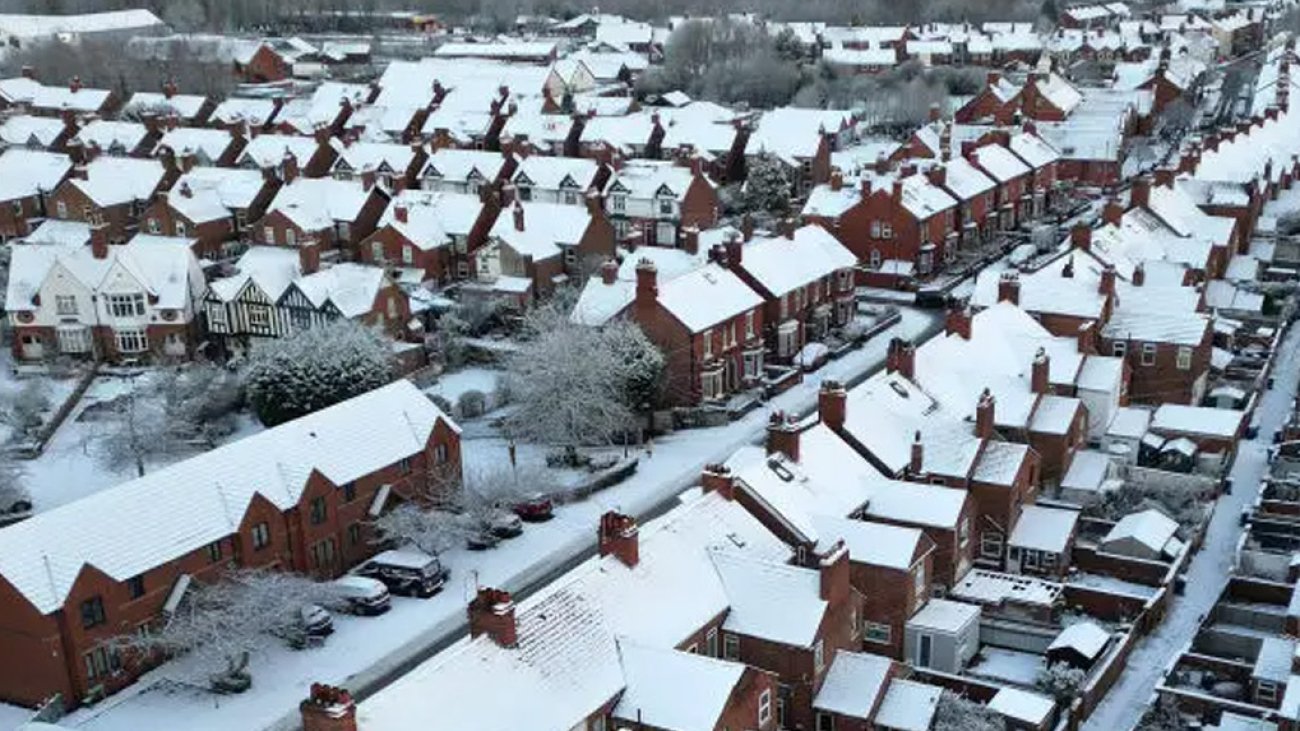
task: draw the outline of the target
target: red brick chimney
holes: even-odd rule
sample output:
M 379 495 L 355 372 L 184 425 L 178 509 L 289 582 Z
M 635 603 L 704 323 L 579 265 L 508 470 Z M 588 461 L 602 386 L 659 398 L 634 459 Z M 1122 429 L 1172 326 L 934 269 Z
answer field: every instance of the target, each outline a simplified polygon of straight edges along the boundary
M 174 80 L 169 79 L 168 81 L 163 84 L 162 91 L 165 98 L 170 99 L 176 96 L 178 92 L 178 88 Z
M 1050 386 L 1050 359 L 1045 350 L 1040 347 L 1037 351 L 1031 365 L 1031 391 L 1036 394 L 1047 394 Z
M 73 76 L 69 84 L 69 88 L 70 92 L 75 93 L 79 92 L 82 87 L 82 82 L 79 76 Z
M 851 577 L 850 554 L 844 542 L 841 538 L 826 552 L 820 555 L 818 564 L 819 576 L 819 597 L 834 607 L 841 605 L 851 594 Z
M 947 310 L 945 318 L 945 335 L 951 335 L 955 334 L 966 340 L 970 340 L 972 333 L 972 316 L 968 309 L 959 305 L 954 305 Z
M 601 557 L 613 554 L 626 566 L 635 567 L 639 560 L 639 544 L 637 523 L 632 517 L 611 511 L 602 515 L 598 532 L 598 547 Z
M 892 183 L 891 193 L 895 206 L 901 205 L 904 184 L 901 179 L 895 179 Z
M 409 222 L 409 205 L 405 202 L 396 202 L 394 205 L 394 217 L 397 222 L 405 224 Z
M 1077 333 L 1077 348 L 1079 353 L 1085 355 L 1097 354 L 1096 345 L 1096 327 L 1094 321 L 1088 321 L 1079 326 Z
M 800 458 L 800 430 L 794 421 L 786 416 L 783 411 L 777 411 L 770 414 L 767 430 L 766 451 L 769 456 L 779 452 L 793 462 L 798 462 Z
M 636 286 L 635 305 L 637 309 L 652 307 L 658 298 L 657 275 L 657 269 L 651 260 L 642 258 L 638 263 L 636 270 L 637 285 Z
M 480 587 L 475 598 L 468 605 L 468 614 L 471 638 L 486 634 L 498 645 L 504 648 L 516 647 L 518 642 L 514 603 L 509 592 L 487 587 Z
M 682 249 L 691 256 L 699 255 L 699 239 L 700 231 L 697 226 L 685 226 L 681 229 L 682 237 Z
M 1103 270 L 1099 280 L 1098 293 L 1110 296 L 1115 294 L 1116 275 L 1116 271 L 1113 265 L 1107 264 Z
M 286 152 L 281 161 L 281 175 L 283 180 L 286 185 L 291 184 L 298 178 L 300 172 L 297 159 L 293 154 Z
M 612 285 L 616 282 L 619 269 L 619 263 L 613 259 L 607 259 L 601 265 L 601 276 L 603 284 L 608 285 Z
M 300 711 L 303 731 L 358 731 L 356 718 L 356 705 L 348 691 L 335 686 L 313 683 L 310 690 L 309 698 L 300 702 Z
M 1103 221 L 1109 225 L 1120 226 L 1123 215 L 1125 211 L 1123 205 L 1115 198 L 1109 198 L 1103 209 Z
M 988 439 L 993 437 L 995 421 L 995 399 L 990 390 L 986 387 L 981 395 L 976 408 L 976 436 L 982 439 Z
M 928 121 L 933 123 L 934 122 L 939 122 L 942 116 L 939 104 L 933 102 L 928 109 Z
M 943 188 L 946 184 L 946 167 L 943 165 L 935 165 L 928 169 L 926 173 L 927 178 L 932 185 Z
M 21 69 L 21 77 L 29 79 L 36 80 L 36 72 L 34 67 L 30 65 L 24 65 Z
M 1092 236 L 1092 229 L 1089 224 L 1080 222 L 1072 226 L 1070 235 L 1072 247 L 1083 251 L 1090 251 Z
M 1146 175 L 1141 175 L 1133 180 L 1130 195 L 1130 208 L 1137 208 L 1148 209 L 1150 202 L 1151 178 Z
M 1136 266 L 1131 276 L 1131 282 L 1133 286 L 1144 286 L 1145 280 L 1145 271 L 1143 263 L 1139 262 Z
M 708 464 L 704 469 L 701 475 L 701 487 L 705 493 L 716 492 L 728 500 L 734 500 L 735 480 L 731 473 L 730 468 L 723 464 Z
M 1005 271 L 1000 275 L 998 286 L 998 302 L 1009 302 L 1014 305 L 1019 305 L 1020 297 L 1020 285 L 1018 274 L 1013 271 Z
M 743 261 L 743 240 L 739 234 L 732 234 L 726 241 L 724 245 L 726 264 L 729 268 L 735 269 L 740 267 Z
M 309 275 L 318 271 L 320 267 L 320 251 L 318 246 L 313 243 L 306 243 L 298 246 L 299 264 L 302 275 Z
M 838 168 L 834 168 L 831 172 L 829 183 L 831 190 L 838 192 L 838 191 L 842 190 L 844 180 L 842 171 Z
M 375 187 L 377 180 L 377 172 L 372 168 L 368 167 L 362 170 L 361 175 L 361 182 L 363 190 L 367 192 L 371 191 Z
M 922 439 L 921 433 L 918 429 L 914 434 L 914 438 L 911 445 L 908 471 L 913 476 L 918 476 L 924 473 L 924 445 Z
M 887 372 L 892 373 L 896 372 L 909 380 L 914 377 L 915 349 L 911 342 L 900 338 L 893 338 L 889 343 L 886 362 Z
M 871 196 L 873 188 L 871 179 L 864 175 L 859 178 L 859 190 L 860 198 L 864 200 Z
M 101 223 L 93 227 L 90 232 L 92 252 L 93 259 L 103 260 L 108 257 L 109 248 L 108 233 L 109 228 L 107 224 Z
M 818 399 L 818 409 L 820 420 L 829 428 L 834 431 L 842 429 L 845 423 L 847 406 L 847 392 L 839 381 L 827 379 L 823 381 L 819 390 Z
M 1172 189 L 1175 177 L 1175 170 L 1167 167 L 1160 167 L 1155 170 L 1154 175 L 1154 185 Z
M 525 230 L 525 214 L 524 209 L 520 201 L 516 200 L 512 208 L 514 229 L 521 232 Z

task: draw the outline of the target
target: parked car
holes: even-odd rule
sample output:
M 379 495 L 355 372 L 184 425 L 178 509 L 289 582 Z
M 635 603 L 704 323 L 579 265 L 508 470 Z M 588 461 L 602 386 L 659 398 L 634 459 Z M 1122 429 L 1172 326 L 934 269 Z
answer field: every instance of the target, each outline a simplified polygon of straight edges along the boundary
M 553 517 L 554 504 L 550 497 L 539 493 L 513 505 L 512 509 L 522 520 L 530 522 L 541 522 L 549 520 Z
M 501 541 L 491 531 L 486 525 L 472 527 L 466 537 L 466 548 L 473 551 L 478 551 L 487 550 L 495 547 Z
M 307 647 L 322 644 L 325 638 L 334 632 L 332 615 L 325 609 L 316 604 L 307 604 L 300 608 L 298 622 L 284 629 L 279 635 L 294 649 L 303 649 Z
M 340 597 L 342 610 L 354 614 L 368 616 L 374 616 L 388 611 L 390 607 L 390 593 L 388 587 L 378 579 L 354 575 L 347 575 L 333 581 L 333 585 Z
M 523 523 L 520 516 L 508 510 L 499 508 L 491 511 L 486 520 L 489 531 L 498 538 L 504 539 L 515 538 L 523 533 Z
M 438 558 L 412 548 L 384 551 L 353 570 L 354 575 L 376 579 L 385 584 L 391 592 L 401 595 L 425 598 L 432 596 L 442 589 L 450 572 L 440 563 Z

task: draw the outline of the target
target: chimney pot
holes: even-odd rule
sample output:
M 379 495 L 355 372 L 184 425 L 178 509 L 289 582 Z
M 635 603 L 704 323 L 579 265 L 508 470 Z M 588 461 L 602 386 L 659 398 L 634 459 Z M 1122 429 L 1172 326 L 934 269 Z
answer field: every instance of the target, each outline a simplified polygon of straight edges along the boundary
M 917 477 L 923 475 L 924 471 L 924 446 L 921 433 L 918 429 L 914 434 L 914 438 L 910 448 L 909 470 L 910 476 Z
M 995 414 L 995 399 L 990 390 L 986 387 L 980 397 L 976 411 L 976 437 L 983 439 L 990 439 L 994 436 Z
M 512 208 L 514 229 L 521 232 L 525 230 L 525 211 L 520 201 L 516 200 Z
M 90 232 L 92 252 L 93 259 L 103 260 L 108 257 L 109 247 L 108 233 L 109 229 L 107 224 L 102 223 L 93 227 Z
M 504 648 L 515 648 L 518 643 L 515 605 L 509 592 L 489 587 L 480 587 L 468 608 L 468 613 L 471 638 L 487 634 L 495 643 Z
M 603 284 L 608 285 L 613 285 L 617 280 L 619 265 L 614 259 L 608 259 L 601 263 L 601 276 Z
M 890 342 L 887 353 L 886 368 L 889 373 L 898 373 L 903 377 L 910 380 L 914 378 L 915 372 L 915 347 L 911 342 L 900 338 L 893 338 Z
M 399 202 L 394 204 L 394 217 L 396 221 L 404 224 L 409 222 L 409 208 L 406 202 Z
M 970 311 L 965 307 L 958 305 L 948 309 L 945 318 L 945 335 L 951 335 L 955 334 L 966 340 L 970 341 L 972 332 L 972 319 Z
M 780 410 L 771 414 L 767 431 L 766 452 L 771 455 L 779 452 L 791 461 L 796 462 L 800 461 L 800 431 L 796 424 Z
M 356 708 L 355 702 L 347 690 L 335 686 L 313 683 L 311 688 L 309 697 L 300 703 L 300 712 L 303 731 L 357 731 Z
M 1071 243 L 1074 248 L 1084 251 L 1090 251 L 1092 235 L 1092 229 L 1090 225 L 1081 222 L 1075 224 L 1071 229 Z
M 1031 372 L 1031 391 L 1036 394 L 1047 394 L 1050 386 L 1050 359 L 1045 350 L 1039 347 L 1032 363 Z
M 639 561 L 639 546 L 638 527 L 635 519 L 626 515 L 611 511 L 602 515 L 598 532 L 598 543 L 599 553 L 602 557 L 613 554 L 627 567 L 635 567 Z
M 828 379 L 822 382 L 818 396 L 818 409 L 820 420 L 829 428 L 834 431 L 842 429 L 846 420 L 847 398 L 847 392 L 839 381 Z
M 999 280 L 998 295 L 998 302 L 1006 301 L 1014 305 L 1019 305 L 1020 285 L 1018 274 L 1013 271 L 1002 272 Z
M 701 486 L 704 492 L 717 492 L 729 501 L 734 499 L 735 481 L 729 467 L 723 464 L 708 464 L 701 475 Z
M 299 267 L 302 275 L 309 275 L 317 272 L 320 268 L 320 251 L 318 246 L 314 243 L 304 243 L 299 245 L 298 249 L 299 259 Z

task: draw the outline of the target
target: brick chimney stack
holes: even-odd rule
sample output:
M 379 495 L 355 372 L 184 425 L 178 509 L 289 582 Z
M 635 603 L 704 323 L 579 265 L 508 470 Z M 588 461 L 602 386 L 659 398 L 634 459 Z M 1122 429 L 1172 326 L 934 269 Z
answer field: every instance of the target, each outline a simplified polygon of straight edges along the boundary
M 827 602 L 833 607 L 841 605 L 851 594 L 851 577 L 850 554 L 844 542 L 841 538 L 825 553 L 819 556 L 818 568 L 819 572 L 819 594 L 821 599 Z
M 601 276 L 603 284 L 608 285 L 616 284 L 619 267 L 618 262 L 613 259 L 606 259 L 601 265 Z
M 637 281 L 635 299 L 635 304 L 638 309 L 652 306 L 657 300 L 658 295 L 657 278 L 657 269 L 651 260 L 642 258 L 636 268 L 636 277 Z
M 847 393 L 844 387 L 839 381 L 827 379 L 822 382 L 818 396 L 818 409 L 820 420 L 833 431 L 837 431 L 843 428 L 846 419 Z
M 743 261 L 743 241 L 741 235 L 737 234 L 732 234 L 726 241 L 724 245 L 726 264 L 728 268 L 736 269 L 740 267 Z
M 830 177 L 829 184 L 832 191 L 839 192 L 843 187 L 844 179 L 842 171 L 838 168 L 834 168 L 831 172 Z
M 924 446 L 921 433 L 918 429 L 914 434 L 914 438 L 911 445 L 908 471 L 913 476 L 918 476 L 924 473 Z
M 800 430 L 794 421 L 781 411 L 777 411 L 770 414 L 767 430 L 766 451 L 769 456 L 778 453 L 782 454 L 791 461 L 796 462 L 800 461 Z
M 611 511 L 602 515 L 598 532 L 598 547 L 601 557 L 613 554 L 627 567 L 635 567 L 639 561 L 639 540 L 637 523 L 632 517 Z
M 896 372 L 909 380 L 914 377 L 915 349 L 911 342 L 900 338 L 893 338 L 889 343 L 886 362 L 887 372 L 892 373 Z
M 1115 292 L 1116 278 L 1116 270 L 1112 264 L 1107 264 L 1103 270 L 1099 279 L 1098 292 L 1104 295 L 1113 296 Z
M 321 258 L 319 246 L 314 243 L 304 243 L 298 246 L 299 265 L 302 275 L 309 275 L 319 271 Z
M 1144 286 L 1145 280 L 1145 269 L 1143 263 L 1139 262 L 1136 266 L 1131 277 L 1131 283 L 1135 286 Z
M 1031 391 L 1036 394 L 1047 394 L 1050 386 L 1050 359 L 1045 350 L 1040 347 L 1036 353 L 1031 368 Z
M 1020 299 L 1020 284 L 1017 272 L 1011 271 L 1006 271 L 1001 274 L 998 285 L 998 302 L 1005 301 L 1018 306 Z
M 1092 229 L 1090 225 L 1080 222 L 1072 226 L 1070 235 L 1072 247 L 1083 251 L 1090 251 L 1092 238 Z
M 1103 210 L 1103 221 L 1109 225 L 1120 226 L 1123 215 L 1125 211 L 1123 205 L 1115 198 L 1110 198 L 1106 203 Z
M 701 475 L 701 487 L 705 493 L 716 492 L 728 500 L 734 500 L 735 480 L 729 468 L 723 464 L 708 464 Z
M 994 436 L 995 414 L 995 399 L 990 390 L 986 387 L 981 395 L 976 408 L 976 436 L 982 439 L 990 439 Z
M 108 224 L 101 223 L 93 227 L 90 233 L 92 253 L 93 258 L 100 260 L 107 259 L 109 250 L 108 231 Z
M 1077 348 L 1079 353 L 1085 355 L 1092 355 L 1097 353 L 1095 335 L 1096 335 L 1095 322 L 1089 321 L 1079 326 L 1077 333 Z
M 357 731 L 356 706 L 349 692 L 339 687 L 314 683 L 311 687 L 309 698 L 300 703 L 300 711 L 303 731 Z
M 699 251 L 699 241 L 700 231 L 698 227 L 693 226 L 685 226 L 681 229 L 682 239 L 682 247 L 685 252 L 692 256 L 698 255 Z
M 953 305 L 947 310 L 945 318 L 945 335 L 951 335 L 955 334 L 966 340 L 970 341 L 972 334 L 972 318 L 970 310 L 958 303 Z
M 523 206 L 519 200 L 515 200 L 514 204 L 512 208 L 514 226 L 515 230 L 521 232 L 525 230 L 525 214 Z
M 476 596 L 468 606 L 468 614 L 471 638 L 486 634 L 498 645 L 504 648 L 511 648 L 517 646 L 517 628 L 514 603 L 509 592 L 487 587 L 480 587 Z
M 409 207 L 407 203 L 403 202 L 398 202 L 394 204 L 394 217 L 397 222 L 405 224 L 409 222 Z
M 281 175 L 285 185 L 292 184 L 298 177 L 300 173 L 297 158 L 287 151 L 281 161 Z
M 1150 177 L 1146 175 L 1141 175 L 1133 180 L 1130 195 L 1130 208 L 1149 208 L 1150 198 L 1150 193 L 1152 182 Z

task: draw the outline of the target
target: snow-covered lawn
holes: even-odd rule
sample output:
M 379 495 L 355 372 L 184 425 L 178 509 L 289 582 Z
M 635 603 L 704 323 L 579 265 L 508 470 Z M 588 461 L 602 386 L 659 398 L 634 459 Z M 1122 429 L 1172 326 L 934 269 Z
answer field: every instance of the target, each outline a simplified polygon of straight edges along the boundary
M 1267 441 L 1256 439 L 1241 442 L 1231 474 L 1234 493 L 1222 496 L 1209 524 L 1202 550 L 1194 556 L 1186 575 L 1187 594 L 1175 599 L 1163 623 L 1137 646 L 1129 658 L 1123 675 L 1082 727 L 1084 731 L 1110 731 L 1132 728 L 1149 705 L 1152 694 L 1166 667 L 1196 634 L 1202 618 L 1212 608 L 1222 591 L 1232 567 L 1235 550 L 1243 529 L 1239 521 L 1241 510 L 1255 501 L 1262 477 L 1267 474 Z M 1300 374 L 1300 328 L 1291 328 L 1279 347 L 1275 372 L 1275 388 L 1264 393 L 1258 407 L 1259 433 L 1266 440 L 1279 428 L 1289 413 Z
M 498 390 L 498 381 L 503 371 L 480 367 L 475 367 L 442 374 L 435 383 L 425 389 L 426 393 L 443 397 L 454 406 L 461 395 L 468 391 L 475 390 L 480 391 L 488 397 L 489 409 L 496 403 L 493 394 Z
M 44 420 L 48 420 L 52 414 L 70 395 L 77 383 L 77 374 L 71 372 L 55 376 L 51 375 L 19 374 L 15 372 L 11 353 L 6 349 L 0 349 L 0 402 L 15 394 L 31 382 L 38 381 L 42 383 L 50 403 L 50 410 L 44 414 Z M 6 424 L 0 423 L 0 445 L 11 439 L 12 429 Z
M 1044 656 L 1036 654 L 989 646 L 982 646 L 975 661 L 968 669 L 971 674 L 1004 681 L 1024 686 L 1033 687 L 1041 671 L 1045 666 Z
M 33 714 L 32 710 L 2 703 L 0 703 L 0 730 L 7 731 L 17 729 L 23 724 L 30 720 Z
M 528 526 L 522 536 L 487 552 L 452 551 L 444 556 L 453 576 L 445 591 L 430 600 L 396 599 L 393 611 L 379 618 L 338 618 L 336 632 L 322 648 L 296 652 L 272 645 L 253 663 L 254 687 L 243 695 L 218 697 L 194 690 L 180 690 L 158 683 L 170 670 L 162 667 L 127 690 L 91 708 L 78 710 L 62 722 L 69 727 L 97 731 L 135 731 L 142 728 L 184 728 L 190 731 L 250 731 L 267 728 L 293 728 L 298 720 L 297 703 L 307 695 L 311 682 L 339 683 L 363 696 L 391 680 L 391 673 L 464 632 L 465 608 L 475 583 L 502 587 L 522 594 L 594 550 L 595 530 L 600 514 L 612 509 L 643 517 L 655 515 L 675 502 L 675 496 L 695 484 L 704 465 L 720 460 L 763 435 L 770 409 L 802 414 L 815 408 L 818 389 L 825 378 L 845 381 L 882 365 L 889 338 L 896 336 L 917 338 L 938 328 L 937 314 L 905 309 L 900 323 L 857 350 L 805 377 L 804 382 L 739 420 L 722 427 L 679 432 L 656 440 L 652 456 L 643 454 L 638 471 L 626 481 L 576 503 L 561 506 L 550 523 Z M 463 448 L 466 464 L 508 463 L 500 440 L 475 438 L 471 428 Z
M 1080 572 L 1071 575 L 1068 580 L 1069 584 L 1121 595 L 1150 599 L 1159 591 L 1156 587 L 1130 582 L 1110 576 Z

